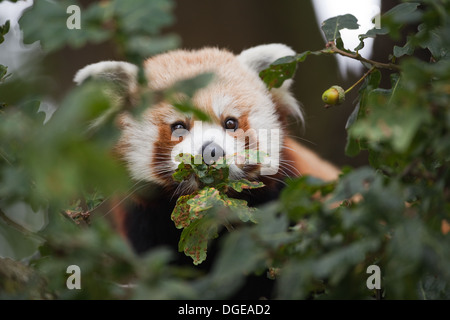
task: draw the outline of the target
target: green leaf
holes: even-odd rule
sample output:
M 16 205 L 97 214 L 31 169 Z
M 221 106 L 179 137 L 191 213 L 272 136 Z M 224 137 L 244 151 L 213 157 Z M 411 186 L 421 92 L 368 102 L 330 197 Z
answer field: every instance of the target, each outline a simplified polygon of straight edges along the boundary
M 66 10 L 69 5 L 78 4 L 71 1 L 61 1 L 55 2 L 53 1 L 44 0 L 34 2 L 33 6 L 26 10 L 19 21 L 21 27 L 23 31 L 25 43 L 31 43 L 39 40 L 41 45 L 46 52 L 50 52 L 61 49 L 66 45 L 74 47 L 81 47 L 87 42 L 98 37 L 96 32 L 92 33 L 87 30 L 83 31 L 84 24 L 83 19 L 84 15 L 81 13 L 81 30 L 71 30 L 66 27 L 66 22 L 68 17 Z M 113 33 L 107 32 L 108 37 Z M 101 24 L 98 20 L 97 27 Z M 102 36 L 102 41 L 106 38 Z
M 247 229 L 242 231 L 239 230 L 232 232 L 224 239 L 223 248 L 220 252 L 212 271 L 210 278 L 206 279 L 207 289 L 210 289 L 205 291 L 209 293 L 207 297 L 220 298 L 223 290 L 229 294 L 236 291 L 245 280 L 245 276 L 253 273 L 255 269 L 260 270 L 265 267 L 265 261 L 267 253 L 264 249 L 255 242 L 253 235 Z
M 240 192 L 245 189 L 252 189 L 264 187 L 264 185 L 262 182 L 254 181 L 249 181 L 245 179 L 240 179 L 242 180 L 234 181 L 229 181 L 227 184 L 227 185 L 235 190 L 235 191 Z
M 195 193 L 193 194 L 181 196 L 177 199 L 176 205 L 171 215 L 171 220 L 174 222 L 177 229 L 185 228 L 186 227 L 190 225 L 191 219 L 190 210 L 190 206 L 187 202 L 195 196 Z
M 119 21 L 124 22 L 122 26 L 124 32 L 129 35 L 138 34 L 148 34 L 153 35 L 158 33 L 162 28 L 170 25 L 174 22 L 174 18 L 171 13 L 174 6 L 174 1 L 158 0 L 154 0 L 150 1 L 144 0 L 124 1 L 120 0 L 113 0 L 110 5 L 119 17 Z
M 390 143 L 395 151 L 399 152 L 403 152 L 407 150 L 420 126 L 430 119 L 427 111 L 417 106 L 411 106 L 410 108 L 398 109 L 389 112 L 384 109 L 378 108 L 372 111 L 369 117 L 354 124 L 349 130 L 350 134 L 356 137 L 363 137 L 367 139 L 369 143 L 373 146 L 377 145 L 381 142 L 386 141 Z M 387 102 L 390 95 L 389 91 L 377 89 L 373 91 L 374 99 L 379 99 Z M 390 116 L 386 117 L 387 113 Z
M 407 40 L 406 44 L 402 47 L 397 46 L 395 45 L 393 49 L 393 55 L 398 58 L 403 56 L 406 55 L 412 55 L 414 51 L 414 47 L 413 45 L 410 37 L 408 37 Z
M 186 202 L 190 207 L 189 211 L 191 220 L 194 219 L 199 219 L 203 217 L 202 213 L 214 207 L 214 206 L 218 206 L 223 205 L 223 201 L 218 190 L 214 188 L 206 187 L 201 190 L 193 197 Z
M 115 0 L 106 3 L 106 7 L 104 11 L 114 12 L 114 16 L 106 20 L 111 20 L 118 29 L 113 37 L 116 42 L 135 63 L 139 63 L 148 57 L 157 53 L 161 53 L 175 48 L 179 45 L 180 41 L 179 37 L 173 34 L 165 35 L 159 35 L 162 29 L 172 24 L 174 20 L 172 13 L 174 6 L 174 1 L 164 0 L 154 0 L 150 1 L 142 0 L 128 1 Z
M 180 182 L 189 178 L 191 174 L 194 174 L 196 178 L 200 183 L 200 187 L 207 186 L 216 186 L 225 182 L 228 180 L 229 173 L 229 169 L 228 164 L 224 161 L 221 163 L 217 163 L 210 165 L 206 165 L 203 161 L 201 155 L 196 155 L 195 157 L 189 154 L 179 154 L 175 160 L 181 162 L 178 167 L 175 171 L 173 175 L 174 180 Z
M 171 218 L 177 228 L 180 229 L 189 226 L 192 221 L 203 218 L 207 211 L 214 207 L 222 206 L 225 204 L 218 190 L 214 188 L 206 187 L 201 190 L 188 195 L 180 196 L 177 201 L 176 205 L 171 215 Z
M 288 185 L 281 193 L 281 201 L 283 208 L 287 213 L 290 218 L 294 221 L 298 221 L 308 215 L 316 211 L 321 206 L 313 196 L 324 192 L 327 188 L 328 184 L 318 179 L 315 181 L 313 177 L 305 176 L 294 180 L 287 181 Z
M 322 279 L 327 278 L 331 285 L 335 285 L 344 278 L 346 271 L 352 266 L 363 262 L 367 254 L 378 249 L 380 244 L 380 239 L 369 238 L 360 241 L 356 241 L 344 247 L 338 248 L 329 253 L 326 253 L 317 259 L 312 267 L 317 278 Z
M 67 45 L 76 48 L 83 47 L 87 42 L 98 43 L 111 39 L 116 43 L 120 50 L 126 54 L 134 62 L 139 63 L 150 54 L 162 52 L 176 47 L 179 42 L 178 37 L 172 35 L 164 36 L 156 36 L 162 28 L 172 24 L 173 18 L 171 12 L 173 5 L 171 1 L 163 0 L 156 0 L 150 1 L 138 0 L 131 2 L 117 1 L 117 0 L 98 3 L 93 3 L 80 14 L 81 24 L 81 29 L 70 29 L 65 26 L 68 16 L 66 10 L 69 5 L 79 5 L 76 1 L 56 1 L 43 0 L 35 2 L 31 8 L 26 11 L 19 21 L 24 33 L 24 42 L 31 42 L 40 41 L 43 49 L 47 52 L 52 52 L 60 49 Z
M 378 88 L 381 78 L 381 73 L 379 70 L 375 70 L 365 79 L 364 83 L 359 90 L 360 101 L 359 102 L 347 120 L 345 128 L 348 132 L 352 125 L 360 119 L 364 118 L 366 111 L 368 96 L 371 91 Z M 346 155 L 351 156 L 356 156 L 360 151 L 363 147 L 360 142 L 360 137 L 354 136 L 347 133 L 347 141 L 346 145 L 345 150 Z
M 369 30 L 364 34 L 360 34 L 358 37 L 360 41 L 359 45 L 353 50 L 358 51 L 364 48 L 364 40 L 368 38 L 374 38 L 378 35 L 385 35 L 389 33 L 389 30 L 386 28 L 385 27 L 379 28 L 374 27 L 374 28 Z
M 4 35 L 5 35 L 9 32 L 10 26 L 10 22 L 11 21 L 7 20 L 4 25 L 0 26 L 0 44 L 4 42 Z M 1 76 L 0 78 L 1 80 Z
M 352 112 L 347 120 L 345 127 L 345 129 L 349 130 L 348 129 L 358 118 L 360 108 L 360 104 L 358 103 Z
M 243 222 L 248 222 L 250 221 L 254 223 L 257 223 L 257 218 L 256 220 L 255 214 L 258 210 L 255 208 L 248 207 L 248 205 L 247 201 L 240 199 L 236 199 L 228 197 L 226 194 L 221 194 L 221 197 L 223 201 L 224 206 L 225 206 L 231 210 L 231 212 L 235 213 L 236 214 L 238 219 Z
M 268 69 L 262 70 L 259 74 L 260 78 L 264 81 L 269 90 L 273 88 L 280 88 L 285 81 L 292 78 L 294 76 L 298 63 L 304 62 L 309 55 L 320 55 L 324 53 L 321 51 L 306 51 L 294 56 L 288 56 L 278 59 L 270 65 Z
M 255 209 L 249 208 L 245 200 L 231 198 L 221 192 L 226 192 L 228 187 L 240 192 L 245 189 L 251 189 L 263 187 L 263 183 L 257 182 L 252 182 L 244 179 L 237 181 L 228 181 L 229 168 L 226 162 L 208 166 L 202 162 L 198 163 L 194 163 L 194 156 L 187 154 L 181 154 L 176 157 L 176 161 L 182 161 L 173 175 L 174 179 L 179 182 L 186 180 L 193 174 L 206 186 L 202 189 L 191 194 L 179 197 L 172 213 L 171 218 L 175 225 L 179 229 L 184 228 L 182 235 L 179 242 L 179 250 L 184 251 L 186 255 L 191 256 L 196 264 L 200 263 L 206 259 L 206 243 L 210 238 L 205 239 L 199 236 L 196 232 L 202 228 L 207 228 L 206 232 L 210 232 L 209 227 L 211 224 L 213 230 L 217 230 L 217 223 L 204 222 L 206 225 L 195 223 L 200 220 L 211 220 L 211 210 L 226 207 L 236 214 L 241 221 L 246 222 L 250 221 L 256 222 L 254 215 Z M 247 155 L 259 158 L 259 152 L 249 154 Z
M 400 34 L 400 28 L 406 23 L 413 23 L 418 21 L 421 17 L 421 13 L 418 9 L 419 3 L 413 2 L 405 2 L 407 3 L 402 3 L 394 7 L 387 12 L 381 16 L 381 24 L 384 29 L 388 30 L 390 36 L 394 39 L 398 38 Z
M 180 163 L 178 166 L 178 167 L 172 175 L 173 179 L 178 182 L 181 182 L 188 179 L 191 176 L 192 172 L 192 168 L 191 166 L 184 163 Z
M 201 179 L 202 182 L 207 184 L 216 185 L 223 182 L 227 181 L 229 176 L 229 169 L 228 165 L 224 163 L 225 164 L 214 164 L 210 166 L 207 166 L 207 176 L 204 177 L 206 178 Z M 209 177 L 213 179 L 204 180 Z
M 341 15 L 334 17 L 328 19 L 323 22 L 321 27 L 326 39 L 328 42 L 333 41 L 341 37 L 340 30 L 345 29 L 358 29 L 359 27 L 356 17 L 350 14 Z
M 450 54 L 449 43 L 450 45 L 450 40 L 447 36 L 450 29 L 450 25 L 443 27 L 432 28 L 424 23 L 418 26 L 418 33 L 411 37 L 412 39 L 409 41 L 415 43 L 412 45 L 420 46 L 421 48 L 428 49 L 432 56 L 435 60 L 439 60 L 446 57 Z
M 345 174 L 340 180 L 335 191 L 335 195 L 336 199 L 347 199 L 360 192 L 363 190 L 367 190 L 367 188 L 364 188 L 364 185 L 368 185 L 374 180 L 377 175 L 374 169 L 369 167 L 361 167 Z
M 387 142 L 391 145 L 395 152 L 405 152 L 410 146 L 416 134 L 422 125 L 430 122 L 430 114 L 420 101 L 408 93 L 409 89 L 402 85 L 401 77 L 396 74 L 391 77 L 392 89 L 374 89 L 369 92 L 366 101 L 368 111 L 364 118 L 353 124 L 348 133 L 355 138 L 365 138 L 372 148 L 376 148 L 381 143 Z M 409 68 L 408 72 L 412 71 Z
M 0 254 L 2 257 L 8 257 L 14 259 L 18 261 L 25 259 L 36 252 L 37 248 L 42 245 L 45 240 L 41 238 L 30 232 L 30 236 L 25 236 L 21 231 L 8 224 L 8 223 L 4 218 L 4 214 L 5 213 L 0 213 L 0 233 L 2 236 L 2 240 L 0 244 Z M 5 287 L 2 287 L 2 294 L 4 294 Z M 5 284 L 4 279 L 2 279 L 2 284 Z M 23 229 L 27 231 L 29 230 Z
M 7 77 L 7 73 L 8 67 L 0 64 L 0 83 L 4 81 Z
M 421 298 L 424 300 L 450 300 L 450 284 L 442 278 L 444 277 L 428 274 L 427 274 L 421 282 L 421 286 L 420 290 L 421 294 Z
M 283 84 L 285 80 L 291 79 L 294 75 L 297 67 L 297 61 L 295 56 L 289 56 L 277 60 L 273 63 L 267 69 L 263 70 L 259 73 L 260 78 L 264 81 L 269 89 L 274 88 L 279 88 Z
M 218 237 L 218 227 L 217 223 L 214 219 L 205 217 L 204 218 L 193 221 L 190 225 L 183 230 L 180 239 L 178 247 L 179 252 L 184 252 L 188 256 L 192 258 L 195 265 L 202 263 L 207 257 L 207 246 L 209 241 L 213 239 Z
M 345 154 L 350 157 L 353 157 L 359 154 L 361 150 L 361 148 L 358 139 L 356 139 L 349 135 L 347 135 L 347 140 L 345 148 Z
M 415 22 L 418 16 L 414 14 L 417 10 L 420 3 L 416 2 L 406 2 L 408 3 L 403 3 L 399 4 L 388 11 L 384 14 L 383 13 L 382 19 L 392 20 L 398 23 Z

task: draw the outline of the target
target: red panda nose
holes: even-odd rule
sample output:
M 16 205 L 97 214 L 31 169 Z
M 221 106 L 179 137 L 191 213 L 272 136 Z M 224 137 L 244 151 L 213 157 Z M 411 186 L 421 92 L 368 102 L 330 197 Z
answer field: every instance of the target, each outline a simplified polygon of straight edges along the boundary
M 212 165 L 215 162 L 220 158 L 225 156 L 225 152 L 220 146 L 213 142 L 206 142 L 202 147 L 202 155 L 204 163 L 208 165 Z

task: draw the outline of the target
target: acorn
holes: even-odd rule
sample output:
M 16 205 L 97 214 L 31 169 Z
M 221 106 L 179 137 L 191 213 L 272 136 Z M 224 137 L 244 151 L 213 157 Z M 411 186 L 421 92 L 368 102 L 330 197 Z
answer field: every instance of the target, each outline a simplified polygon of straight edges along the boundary
M 345 99 L 345 92 L 343 88 L 339 86 L 335 85 L 334 85 L 323 93 L 322 98 L 323 101 L 328 105 L 337 105 L 342 103 Z

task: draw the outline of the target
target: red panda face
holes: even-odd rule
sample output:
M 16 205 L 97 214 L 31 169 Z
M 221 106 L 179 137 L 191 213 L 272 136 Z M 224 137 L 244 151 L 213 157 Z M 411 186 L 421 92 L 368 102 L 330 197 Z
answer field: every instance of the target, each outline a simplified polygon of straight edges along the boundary
M 187 51 L 179 50 L 159 55 L 147 60 L 144 65 L 145 72 L 150 88 L 157 91 L 168 89 L 178 81 L 186 79 L 208 72 L 215 74 L 213 80 L 205 87 L 196 92 L 191 102 L 210 117 L 210 121 L 200 121 L 194 117 L 180 112 L 167 101 L 163 101 L 148 108 L 139 119 L 124 113 L 120 118 L 122 133 L 117 149 L 121 157 L 126 163 L 133 180 L 153 182 L 168 187 L 178 187 L 171 176 L 179 165 L 175 157 L 181 153 L 189 153 L 193 155 L 202 155 L 204 162 L 209 165 L 226 156 L 230 167 L 230 179 L 246 178 L 253 180 L 262 175 L 276 175 L 279 169 L 284 135 L 282 120 L 285 114 L 289 112 L 300 114 L 299 108 L 294 98 L 289 94 L 287 86 L 269 91 L 259 77 L 258 72 L 280 57 L 294 54 L 292 50 L 283 45 L 267 45 L 249 49 L 237 56 L 227 51 L 209 48 L 196 51 Z M 237 156 L 247 149 L 258 150 L 267 155 L 264 164 L 247 163 Z M 177 188 L 180 193 L 192 192 L 198 187 L 194 177 Z

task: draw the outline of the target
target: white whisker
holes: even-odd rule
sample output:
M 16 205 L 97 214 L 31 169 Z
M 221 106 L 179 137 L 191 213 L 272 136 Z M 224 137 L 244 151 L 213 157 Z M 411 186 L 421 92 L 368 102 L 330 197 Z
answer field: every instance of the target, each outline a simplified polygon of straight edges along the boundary
M 147 182 L 139 186 L 137 186 L 138 184 L 142 182 L 143 181 L 137 181 L 133 186 L 128 189 L 128 190 L 132 190 L 122 199 L 106 212 L 103 216 L 104 217 L 108 215 L 110 213 L 120 205 L 132 195 L 137 191 L 149 185 L 150 183 L 151 182 Z M 108 198 L 107 198 L 101 203 L 105 202 Z M 136 188 L 133 190 L 131 189 Z
M 288 167 L 292 169 L 289 169 L 290 172 L 295 175 L 301 175 L 300 171 L 294 166 L 291 164 L 284 162 L 284 160 L 281 160 L 281 164 L 285 167 L 284 168 L 288 170 L 287 166 Z
M 279 179 L 269 176 L 264 176 L 267 178 L 281 183 L 285 185 L 287 185 L 285 181 Z

